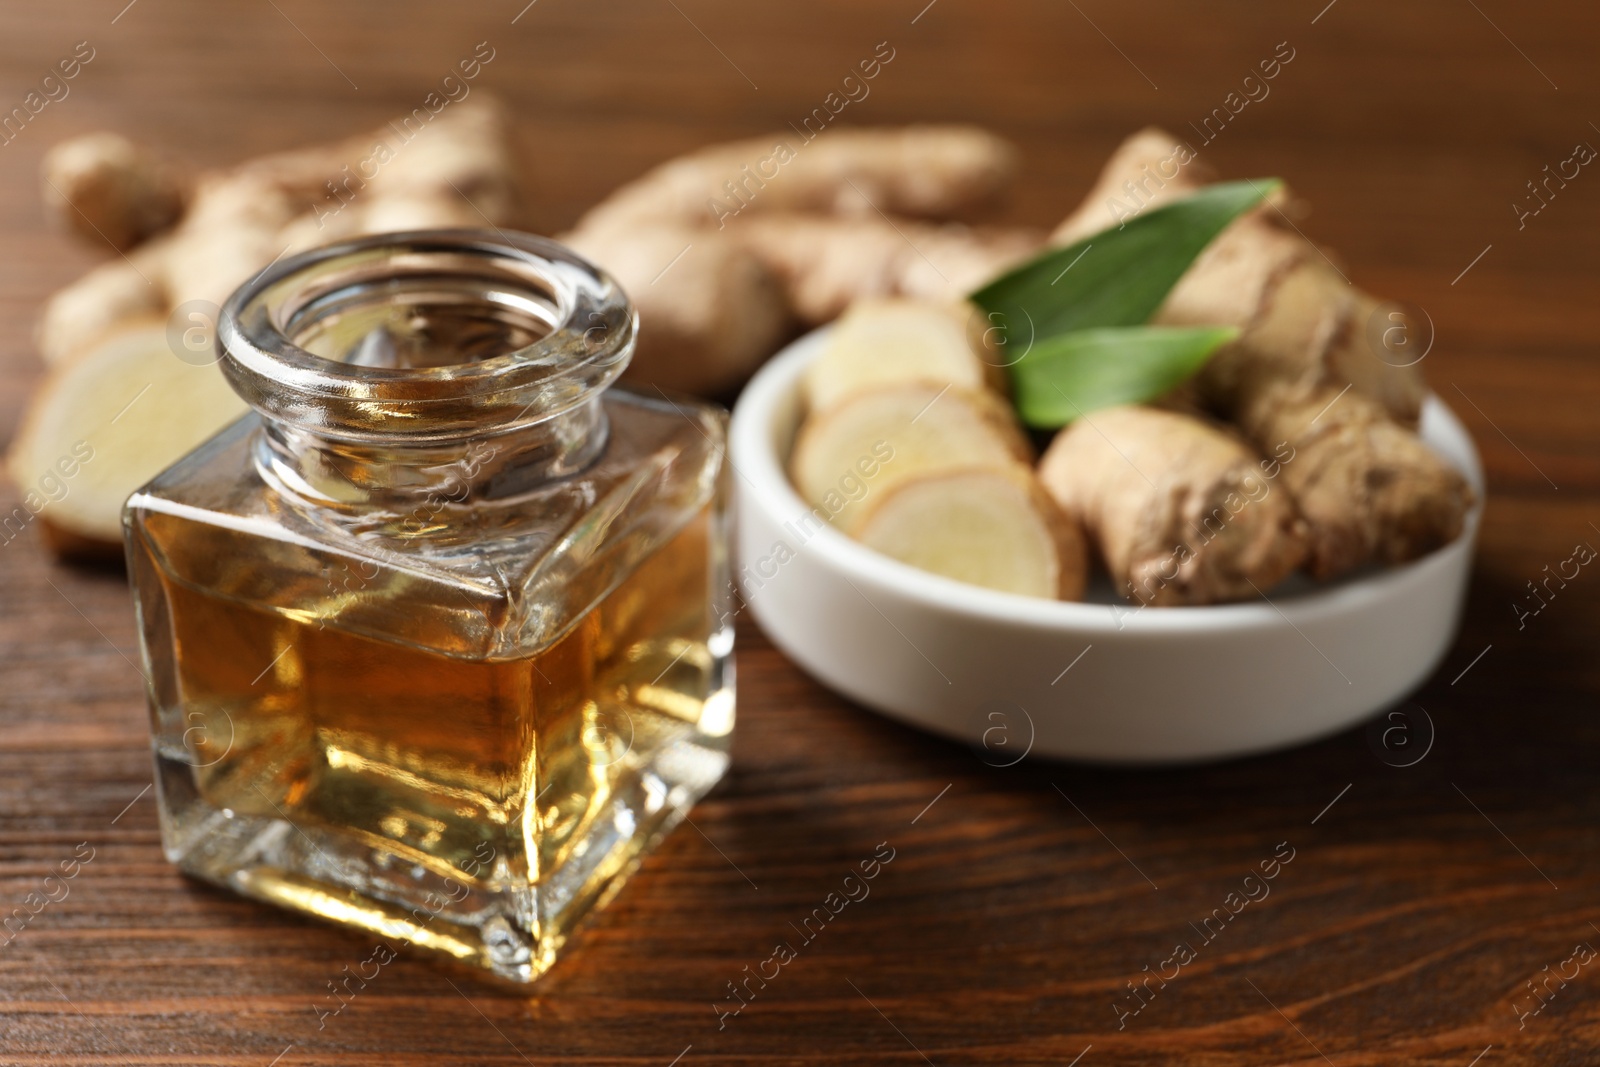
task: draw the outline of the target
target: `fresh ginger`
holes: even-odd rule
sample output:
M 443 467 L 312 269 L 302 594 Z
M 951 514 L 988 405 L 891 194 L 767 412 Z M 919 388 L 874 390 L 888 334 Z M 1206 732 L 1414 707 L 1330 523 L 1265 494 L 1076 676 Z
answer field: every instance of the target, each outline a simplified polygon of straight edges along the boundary
M 924 473 L 901 482 L 871 502 L 858 528 L 857 539 L 877 552 L 932 573 L 996 590 L 1050 599 L 1077 600 L 1082 596 L 1087 567 L 1084 540 L 1075 522 L 1058 508 L 1026 468 L 1008 467 L 955 468 Z
M 847 219 L 770 215 L 752 217 L 735 232 L 780 281 L 796 317 L 810 326 L 832 321 L 859 298 L 905 296 L 938 301 L 959 300 L 997 275 L 1040 250 L 1043 235 L 1026 228 L 970 227 L 959 223 L 895 222 L 878 217 Z
M 338 239 L 397 229 L 511 224 L 516 204 L 516 183 L 504 114 L 492 101 L 482 97 L 449 108 L 407 138 L 394 125 L 338 144 L 275 154 L 219 171 L 190 176 L 112 134 L 90 134 L 55 147 L 44 163 L 45 190 L 60 219 L 90 240 L 127 250 L 54 295 L 43 308 L 36 341 L 52 372 L 34 399 L 9 456 L 10 469 L 24 484 L 79 439 L 98 450 L 66 498 L 40 508 L 41 524 L 58 554 L 82 557 L 120 555 L 119 511 L 130 492 L 246 409 L 223 380 L 207 335 L 218 309 L 236 287 L 280 257 Z
M 1282 476 L 1309 528 L 1311 574 L 1327 579 L 1373 562 L 1398 563 L 1418 557 L 1456 538 L 1473 498 L 1462 476 L 1413 434 L 1425 389 L 1417 365 L 1375 353 L 1368 337 L 1368 322 L 1381 303 L 1349 286 L 1317 248 L 1281 223 L 1281 209 L 1272 202 L 1236 220 L 1191 266 L 1154 317 L 1157 322 L 1176 325 L 1217 324 L 1239 326 L 1241 337 L 1215 354 L 1194 382 L 1194 394 L 1237 426 L 1262 454 L 1293 453 Z M 1134 203 L 1141 210 L 1192 191 L 1201 184 L 1190 150 L 1170 134 L 1148 129 L 1129 139 L 1114 155 L 1082 206 L 1059 227 L 1051 240 L 1064 243 L 1114 223 Z M 1182 481 L 1183 470 L 1146 471 L 1155 480 Z
M 1004 139 L 974 126 L 912 126 L 897 128 L 837 128 L 808 140 L 788 132 L 709 146 L 665 162 L 619 189 L 586 214 L 579 228 L 632 229 L 666 223 L 696 228 L 728 228 L 743 213 L 865 217 L 879 214 L 935 219 L 962 218 L 990 204 L 1004 194 L 1015 174 L 1017 153 Z
M 1120 594 L 1146 605 L 1203 604 L 1248 598 L 1273 587 L 1300 566 L 1307 553 L 1306 527 L 1287 489 L 1275 479 L 1286 469 L 1278 458 L 1263 460 L 1237 438 L 1188 413 L 1131 405 L 1100 410 L 1084 415 L 1058 434 L 1041 460 L 1038 477 L 1056 501 L 1083 522 Z
M 1282 212 L 1287 194 L 1281 193 L 1225 229 L 1180 280 L 1154 319 L 1168 325 L 1233 325 L 1247 331 L 1243 343 L 1257 351 L 1249 374 L 1323 378 L 1351 384 L 1380 402 L 1397 421 L 1415 427 L 1425 391 L 1420 366 L 1395 358 L 1380 358 L 1371 347 L 1367 326 L 1382 302 L 1350 285 L 1323 252 L 1290 228 Z M 1123 221 L 1133 211 L 1143 211 L 1193 192 L 1212 177 L 1183 142 L 1152 127 L 1130 136 L 1114 153 L 1083 203 L 1052 233 L 1051 243 L 1066 244 Z M 1208 373 L 1227 378 L 1235 369 L 1230 360 L 1218 358 Z
M 1027 229 L 967 227 L 948 220 L 970 216 L 1003 194 L 1015 170 L 1015 151 L 997 136 L 968 126 L 913 126 L 903 128 L 833 129 L 809 142 L 788 133 L 713 146 L 667 162 L 619 189 L 583 216 L 573 231 L 559 238 L 615 274 L 640 310 L 641 335 L 630 377 L 670 388 L 717 394 L 735 387 L 797 327 L 828 323 L 859 297 L 905 295 L 954 300 L 1040 247 L 1043 235 Z
M 810 504 L 827 507 L 836 526 L 852 533 L 865 509 L 862 502 L 913 476 L 931 471 L 967 466 L 1009 468 L 1028 465 L 1033 451 L 1017 427 L 1008 405 L 988 393 L 912 381 L 855 392 L 828 408 L 810 413 L 796 439 L 791 458 L 792 481 Z M 891 454 L 859 495 L 848 492 L 851 476 L 862 458 L 872 456 L 886 445 Z M 835 505 L 842 484 L 847 490 Z
M 334 145 L 274 154 L 221 171 L 157 180 L 158 165 L 114 135 L 93 134 L 58 145 L 45 160 L 45 176 L 64 196 L 54 202 L 65 223 L 83 214 L 129 238 L 127 256 L 111 260 L 55 294 L 45 306 L 35 335 L 40 354 L 52 365 L 67 361 L 101 334 L 133 318 L 165 314 L 193 300 L 219 307 L 237 286 L 277 258 L 339 239 L 395 229 L 512 224 L 516 201 L 516 178 L 503 109 L 485 97 L 444 110 L 405 143 L 392 125 Z M 178 189 L 187 210 L 164 230 L 137 222 L 168 216 Z M 89 176 L 80 181 L 54 180 L 68 172 Z
M 61 223 L 86 241 L 105 241 L 122 252 L 172 225 L 181 216 L 191 192 L 192 176 L 117 133 L 100 131 L 71 139 L 49 149 L 41 165 L 42 197 Z
M 989 389 L 998 394 L 1006 393 L 1007 382 L 1001 356 L 978 309 L 967 302 L 931 302 L 900 298 L 870 298 L 855 302 L 831 329 L 826 348 L 806 370 L 804 399 L 810 411 L 824 411 L 853 394 L 876 386 L 917 382 L 969 390 Z
M 25 511 L 36 516 L 57 554 L 79 558 L 121 558 L 121 504 L 142 484 L 247 410 L 215 365 L 181 359 L 174 354 L 165 321 L 153 318 L 121 323 L 68 362 L 52 370 L 35 394 L 7 457 L 8 470 L 19 485 L 31 486 L 74 454 L 82 467 L 59 494 L 28 492 L 14 518 Z
M 884 555 L 943 576 L 998 590 L 1048 598 L 1079 599 L 1087 577 L 1087 552 L 1082 531 L 1050 498 L 1031 469 L 1033 451 L 1001 389 L 1004 371 L 976 307 L 964 302 L 872 298 L 853 305 L 833 328 L 825 349 L 809 366 L 803 384 L 808 414 L 791 451 L 791 477 L 803 497 L 842 530 Z
M 1312 550 L 1307 567 L 1314 578 L 1328 579 L 1371 563 L 1393 565 L 1419 558 L 1459 536 L 1474 495 L 1459 472 L 1441 459 L 1416 434 L 1389 417 L 1381 403 L 1363 393 L 1331 384 L 1310 387 L 1282 382 L 1240 391 L 1233 407 L 1234 418 L 1245 433 L 1257 442 L 1271 441 L 1296 458 L 1283 465 L 1283 483 L 1296 500 L 1310 530 Z
M 727 231 L 693 229 L 665 223 L 633 229 L 581 229 L 562 236 L 562 241 L 615 276 L 639 311 L 641 326 L 628 378 L 666 389 L 716 396 L 738 385 L 794 332 L 796 325 L 779 280 L 749 248 Z

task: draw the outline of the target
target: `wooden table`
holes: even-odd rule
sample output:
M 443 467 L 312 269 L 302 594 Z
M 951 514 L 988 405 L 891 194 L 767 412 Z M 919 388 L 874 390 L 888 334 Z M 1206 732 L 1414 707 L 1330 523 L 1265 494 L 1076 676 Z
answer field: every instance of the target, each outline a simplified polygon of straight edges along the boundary
M 1072 206 L 1117 138 L 1144 123 L 1197 123 L 1285 40 L 1296 58 L 1205 150 L 1225 174 L 1283 174 L 1317 208 L 1302 226 L 1337 250 L 1368 289 L 1416 299 L 1438 327 L 1427 370 L 1481 445 L 1492 490 L 1461 640 L 1415 700 L 1437 728 L 1431 752 L 1409 768 L 1380 761 L 1362 729 L 1289 752 L 1202 768 L 1141 772 L 1034 763 L 995 769 L 972 752 L 892 725 L 828 693 L 776 653 L 752 624 L 739 630 L 740 726 L 733 772 L 540 985 L 524 994 L 406 955 L 319 1030 L 316 1012 L 336 974 L 369 954 L 370 941 L 186 882 L 161 857 L 129 598 L 120 577 L 50 565 L 34 533 L 0 548 L 0 908 L 11 910 L 63 861 L 92 850 L 64 901 L 49 905 L 0 954 L 0 1062 L 296 1064 L 741 1063 L 1368 1064 L 1588 1064 L 1600 1061 L 1600 967 L 1583 967 L 1535 1016 L 1527 982 L 1561 968 L 1581 942 L 1600 946 L 1600 721 L 1600 576 L 1588 570 L 1520 628 L 1512 604 L 1581 540 L 1600 545 L 1599 175 L 1583 173 L 1521 227 L 1511 206 L 1579 141 L 1600 145 L 1596 7 L 1574 2 L 1179 2 L 788 4 L 682 0 L 318 4 L 305 0 L 204 5 L 155 0 L 8 4 L 0 37 L 0 112 L 83 39 L 97 51 L 93 63 L 0 154 L 0 437 L 9 438 L 38 371 L 28 336 L 39 300 L 99 258 L 46 228 L 33 177 L 43 148 L 70 133 L 113 126 L 188 158 L 214 163 L 368 127 L 410 108 L 479 40 L 497 49 L 482 81 L 519 109 L 536 228 L 554 233 L 613 186 L 662 158 L 708 141 L 776 129 L 811 110 L 881 40 L 897 55 L 846 118 L 858 124 L 960 119 L 988 124 L 1022 144 L 1028 165 L 1008 218 L 1048 225 Z M 714 1004 L 882 841 L 895 861 L 741 1013 L 720 1023 Z M 1118 1030 L 1131 982 L 1159 963 L 1283 841 L 1295 854 L 1271 888 Z

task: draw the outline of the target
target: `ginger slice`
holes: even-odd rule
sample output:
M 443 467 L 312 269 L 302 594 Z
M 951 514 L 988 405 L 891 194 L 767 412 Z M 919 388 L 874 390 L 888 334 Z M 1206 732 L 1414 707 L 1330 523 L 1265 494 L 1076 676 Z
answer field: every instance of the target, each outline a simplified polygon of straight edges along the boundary
M 986 321 L 976 307 L 966 303 L 921 301 L 901 298 L 871 298 L 854 303 L 833 328 L 826 349 L 807 369 L 805 385 L 807 403 L 812 411 L 826 410 L 853 394 L 874 387 L 912 382 L 1005 392 L 1006 380 L 997 347 L 986 343 Z
M 150 319 L 121 326 L 103 337 L 46 379 L 32 401 L 28 417 L 7 455 L 9 472 L 25 494 L 21 512 L 38 517 L 52 531 L 51 546 L 64 554 L 88 558 L 121 548 L 121 506 L 133 491 L 247 410 L 215 364 L 197 365 L 180 358 L 170 346 L 165 322 Z
M 1077 525 L 1058 509 L 1028 470 L 1014 468 L 966 468 L 931 472 L 908 478 L 874 500 L 859 522 L 858 539 L 868 547 L 920 569 L 982 587 L 1024 595 L 1067 600 L 1081 599 L 1086 569 L 1086 549 Z
M 860 392 L 837 406 L 812 415 L 800 430 L 791 457 L 791 478 L 802 496 L 847 533 L 854 531 L 864 502 L 916 474 L 959 467 L 1010 467 L 1030 461 L 1031 449 L 1006 405 L 991 394 L 918 383 Z
M 1206 604 L 1253 597 L 1271 588 L 1302 564 L 1307 554 L 1307 532 L 1286 481 L 1276 481 L 1289 467 L 1279 456 L 1263 461 L 1235 437 L 1191 415 L 1132 405 L 1093 411 L 1058 434 L 1040 463 L 1039 478 L 1052 497 L 1085 525 L 1118 590 L 1125 598 L 1150 605 Z

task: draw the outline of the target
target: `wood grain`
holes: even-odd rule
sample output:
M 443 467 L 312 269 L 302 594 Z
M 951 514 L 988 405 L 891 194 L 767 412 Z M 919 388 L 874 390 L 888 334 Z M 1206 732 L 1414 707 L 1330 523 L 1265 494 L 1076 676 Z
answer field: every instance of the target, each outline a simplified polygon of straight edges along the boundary
M 33 532 L 0 548 L 0 908 L 9 912 L 84 841 L 94 858 L 0 953 L 0 1061 L 7 1063 L 403 1064 L 800 1063 L 1330 1065 L 1592 1064 L 1600 1055 L 1600 972 L 1586 967 L 1519 1029 L 1526 984 L 1600 936 L 1600 792 L 1593 787 L 1600 744 L 1600 579 L 1587 571 L 1521 630 L 1511 607 L 1530 579 L 1600 534 L 1599 180 L 1586 171 L 1519 230 L 1511 202 L 1594 128 L 1600 9 L 1579 3 L 1185 2 L 779 4 L 673 0 L 317 4 L 305 0 L 206 6 L 158 0 L 69 0 L 8 6 L 0 39 L 0 113 L 83 39 L 97 51 L 70 91 L 0 150 L 0 438 L 9 438 L 38 371 L 28 336 L 40 299 L 102 257 L 47 230 L 35 187 L 38 156 L 55 139 L 114 126 L 183 158 L 211 164 L 367 127 L 412 106 L 479 40 L 498 50 L 481 82 L 516 105 L 530 179 L 531 227 L 554 233 L 616 184 L 680 149 L 775 128 L 809 112 L 882 39 L 897 55 L 845 121 L 967 120 L 988 124 L 1022 145 L 1027 169 L 1006 218 L 1045 226 L 1065 214 L 1120 136 L 1149 121 L 1181 129 L 1210 112 L 1282 40 L 1296 59 L 1204 152 L 1225 174 L 1283 174 L 1316 209 L 1300 225 L 1335 249 L 1362 285 L 1418 301 L 1438 326 L 1429 375 L 1477 435 L 1492 487 L 1462 638 L 1416 699 L 1438 729 L 1428 757 L 1406 769 L 1380 763 L 1360 729 L 1286 753 L 1204 767 L 1145 773 L 1037 763 L 994 769 L 966 749 L 909 732 L 832 696 L 740 625 L 740 727 L 734 769 L 543 983 L 524 993 L 406 955 L 320 1030 L 314 1009 L 341 968 L 367 956 L 369 941 L 186 882 L 160 853 L 131 611 L 120 577 L 49 565 Z M 1264 901 L 1251 905 L 1119 1031 L 1114 1006 L 1146 965 L 1156 968 L 1280 841 L 1296 850 Z M 747 1008 L 720 1027 L 714 1004 L 882 841 L 896 858 Z

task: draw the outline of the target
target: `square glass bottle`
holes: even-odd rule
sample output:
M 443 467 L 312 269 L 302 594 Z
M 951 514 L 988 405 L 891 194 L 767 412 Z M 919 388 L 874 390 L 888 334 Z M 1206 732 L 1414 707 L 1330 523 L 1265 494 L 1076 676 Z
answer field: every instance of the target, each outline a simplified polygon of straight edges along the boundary
M 255 410 L 132 495 L 123 517 L 149 687 L 164 850 L 184 871 L 247 895 L 448 954 L 514 980 L 530 981 L 548 968 L 577 922 L 614 892 L 641 857 L 726 771 L 734 707 L 721 409 L 613 387 L 633 350 L 637 318 L 615 282 L 556 243 L 530 236 L 445 231 L 380 236 L 314 251 L 279 263 L 238 290 L 219 315 L 217 349 L 228 379 Z

